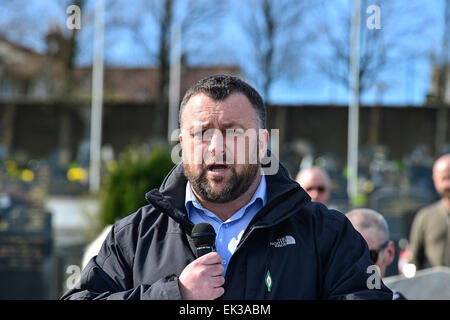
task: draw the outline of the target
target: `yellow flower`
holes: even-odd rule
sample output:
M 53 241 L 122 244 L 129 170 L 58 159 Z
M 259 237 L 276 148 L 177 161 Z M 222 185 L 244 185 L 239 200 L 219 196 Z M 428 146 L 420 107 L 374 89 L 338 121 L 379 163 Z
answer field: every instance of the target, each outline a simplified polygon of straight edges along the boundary
M 21 179 L 26 182 L 32 182 L 34 180 L 35 176 L 33 172 L 34 171 L 32 171 L 28 169 L 24 169 L 21 174 Z
M 67 176 L 68 180 L 73 181 L 82 181 L 86 179 L 87 175 L 86 170 L 85 170 L 82 168 L 72 168 L 67 171 Z

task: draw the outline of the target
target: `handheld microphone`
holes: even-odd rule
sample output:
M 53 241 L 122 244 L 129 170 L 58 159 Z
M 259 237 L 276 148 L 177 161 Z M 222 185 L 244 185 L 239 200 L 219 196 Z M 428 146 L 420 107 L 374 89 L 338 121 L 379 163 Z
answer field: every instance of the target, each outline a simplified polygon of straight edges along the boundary
M 200 257 L 210 252 L 215 251 L 215 242 L 216 234 L 214 228 L 210 224 L 206 223 L 199 223 L 194 226 L 191 233 L 191 237 L 195 246 L 197 249 L 197 256 Z

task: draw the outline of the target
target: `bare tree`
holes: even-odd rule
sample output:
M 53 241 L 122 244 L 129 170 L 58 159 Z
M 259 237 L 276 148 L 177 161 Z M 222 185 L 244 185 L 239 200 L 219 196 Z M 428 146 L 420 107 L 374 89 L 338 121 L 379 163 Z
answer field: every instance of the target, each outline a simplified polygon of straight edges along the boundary
M 76 104 L 77 98 L 75 95 L 76 89 L 75 77 L 76 59 L 81 47 L 79 33 L 79 29 L 75 28 L 71 30 L 67 30 L 66 25 L 59 28 L 67 31 L 60 34 L 60 46 L 58 54 L 55 58 L 58 59 L 62 67 L 60 74 L 62 80 L 59 89 L 52 98 L 60 105 L 59 147 L 61 164 L 66 165 L 71 161 L 73 156 L 71 149 L 72 142 L 71 131 L 71 113 L 81 114 L 82 108 Z M 67 17 L 67 8 L 71 5 L 75 5 L 80 9 L 80 13 L 87 16 L 88 10 L 85 10 L 86 0 L 72 0 L 70 1 L 56 1 L 55 5 L 59 11 L 62 17 Z M 88 19 L 84 19 L 84 23 Z
M 147 61 L 157 66 L 159 75 L 158 96 L 160 105 L 167 109 L 170 60 L 170 39 L 172 28 L 176 25 L 180 26 L 181 34 L 183 63 L 190 60 L 191 56 L 201 53 L 201 48 L 208 45 L 208 39 L 213 39 L 220 25 L 223 3 L 218 1 L 196 0 L 181 1 L 177 0 L 164 0 L 144 1 L 134 2 L 134 8 L 139 14 L 127 16 L 120 15 L 121 11 L 117 8 L 125 4 L 122 2 L 118 3 L 115 9 L 110 10 L 118 14 L 111 19 L 114 27 L 122 30 L 126 29 L 131 31 L 134 38 L 136 47 L 141 49 L 147 57 Z
M 78 30 L 74 29 L 70 31 L 65 27 L 66 11 L 68 6 L 74 4 L 83 9 L 86 0 L 62 1 L 55 0 L 42 6 L 36 3 L 29 3 L 22 0 L 7 1 L 2 0 L 3 16 L 1 24 L 2 36 L 17 44 L 48 55 L 44 62 L 40 67 L 39 76 L 51 73 L 52 83 L 47 84 L 49 89 L 53 87 L 49 92 L 48 100 L 53 100 L 61 106 L 59 114 L 60 118 L 59 145 L 66 162 L 70 161 L 70 122 L 69 111 L 66 107 L 73 101 L 73 93 L 74 83 L 73 74 L 75 66 L 75 60 L 78 53 Z M 11 121 L 5 125 L 7 132 L 12 132 L 14 123 Z M 44 33 L 54 32 L 46 38 Z M 50 43 L 54 44 L 52 48 L 46 47 Z M 13 114 L 6 119 L 14 119 Z M 53 63 L 47 59 L 52 59 Z
M 242 64 L 248 77 L 261 89 L 262 94 L 266 101 L 270 102 L 270 91 L 275 81 L 297 78 L 300 72 L 303 49 L 310 41 L 312 35 L 304 21 L 308 11 L 313 5 L 312 1 L 296 0 L 250 0 L 245 2 L 245 8 L 241 0 L 239 6 L 238 23 L 241 27 L 241 33 L 248 48 L 247 52 L 243 54 Z
M 158 88 L 156 104 L 157 112 L 162 120 L 156 122 L 159 127 L 154 130 L 158 132 L 165 132 L 168 114 L 168 94 L 171 50 L 170 45 L 171 33 L 174 27 L 179 26 L 181 33 L 181 44 L 182 64 L 188 63 L 191 57 L 204 55 L 202 48 L 208 46 L 208 41 L 214 38 L 215 33 L 220 25 L 223 3 L 218 1 L 198 0 L 181 1 L 177 0 L 139 0 L 134 3 L 133 9 L 129 10 L 127 15 L 123 15 L 121 7 L 129 3 L 125 1 L 118 1 L 115 6 L 111 7 L 112 16 L 110 22 L 111 27 L 117 31 L 126 31 L 131 32 L 132 37 L 135 41 L 135 50 L 140 52 L 140 60 L 157 67 L 158 71 Z
M 289 81 L 293 82 L 300 78 L 302 66 L 302 57 L 305 52 L 305 48 L 312 39 L 312 34 L 306 21 L 308 11 L 316 4 L 312 1 L 298 0 L 248 0 L 244 2 L 232 0 L 233 7 L 239 10 L 235 15 L 237 23 L 240 27 L 240 35 L 244 45 L 237 50 L 235 54 L 245 74 L 260 91 L 267 104 L 272 103 L 271 90 L 277 81 Z M 273 124 L 274 128 L 286 128 L 286 108 L 279 108 L 275 114 Z M 285 130 L 280 130 L 278 139 L 281 151 L 284 147 L 285 137 Z
M 383 0 L 373 1 L 361 0 L 361 37 L 360 60 L 360 95 L 377 86 L 379 81 L 384 82 L 381 78 L 383 72 L 399 64 L 407 63 L 420 56 L 425 57 L 430 49 L 423 45 L 427 41 L 418 41 L 419 38 L 426 39 L 427 26 L 434 24 L 423 10 L 423 5 L 415 1 L 400 4 L 395 1 L 387 1 Z M 320 14 L 316 28 L 318 43 L 324 50 L 313 54 L 313 60 L 317 66 L 317 70 L 334 82 L 340 84 L 347 89 L 349 84 L 350 30 L 350 8 L 329 0 L 326 0 L 318 14 Z M 367 21 L 372 13 L 366 13 L 370 5 L 376 5 L 380 10 L 381 28 L 368 29 Z
M 431 29 L 426 27 L 434 25 L 421 2 L 411 1 L 406 4 L 393 1 L 380 0 L 376 1 L 361 0 L 360 55 L 359 88 L 359 101 L 365 93 L 373 90 L 377 96 L 376 103 L 382 104 L 382 94 L 385 90 L 398 84 L 398 75 L 392 78 L 392 68 L 414 62 L 414 59 L 425 58 L 429 53 L 426 33 Z M 350 28 L 351 11 L 349 7 L 338 5 L 333 1 L 328 0 L 323 3 L 317 28 L 318 39 L 317 46 L 325 49 L 312 54 L 312 60 L 318 72 L 349 91 Z M 374 144 L 379 143 L 379 108 L 373 108 L 370 112 L 369 120 L 371 124 L 368 129 L 368 142 Z M 378 18 L 379 25 L 375 28 L 368 28 L 373 18 Z M 391 74 L 390 80 L 383 77 L 388 70 Z M 369 9 L 375 5 L 378 11 Z
M 449 69 L 450 59 L 449 49 L 450 43 L 450 0 L 445 0 L 444 18 L 444 31 L 442 35 L 442 39 L 441 50 L 437 74 L 438 78 L 437 93 L 437 101 L 439 105 L 436 114 L 436 124 L 435 147 L 435 154 L 438 155 L 443 151 L 445 147 L 448 127 L 447 118 L 448 99 L 449 77 L 450 67 Z

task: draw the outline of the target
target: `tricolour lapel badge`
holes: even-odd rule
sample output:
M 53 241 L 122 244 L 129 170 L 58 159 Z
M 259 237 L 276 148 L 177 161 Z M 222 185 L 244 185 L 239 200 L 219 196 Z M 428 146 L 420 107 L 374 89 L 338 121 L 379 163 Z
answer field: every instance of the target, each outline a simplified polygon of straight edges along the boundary
M 271 290 L 272 284 L 272 280 L 271 275 L 269 270 L 268 270 L 266 275 L 265 278 L 265 282 L 268 292 L 272 291 Z

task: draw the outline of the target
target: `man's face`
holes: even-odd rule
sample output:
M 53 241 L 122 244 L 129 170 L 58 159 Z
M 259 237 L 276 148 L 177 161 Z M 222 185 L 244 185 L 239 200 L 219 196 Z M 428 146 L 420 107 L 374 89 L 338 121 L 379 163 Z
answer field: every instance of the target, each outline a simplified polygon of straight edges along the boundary
M 257 115 L 248 99 L 242 93 L 234 93 L 222 101 L 216 101 L 203 94 L 198 94 L 191 97 L 183 109 L 180 140 L 182 147 L 182 156 L 184 172 L 197 196 L 206 201 L 224 203 L 235 199 L 246 192 L 259 173 L 261 157 L 265 154 L 268 140 L 268 134 L 266 130 L 258 135 L 259 128 Z
M 301 186 L 309 195 L 313 201 L 321 202 L 326 205 L 330 197 L 329 184 L 326 178 L 319 172 L 314 171 L 310 171 L 303 174 L 299 177 L 298 181 Z
M 365 240 L 366 240 L 369 250 L 374 250 L 379 251 L 377 260 L 375 263 L 380 269 L 380 274 L 382 278 L 385 273 L 387 267 L 392 263 L 394 256 L 395 250 L 394 245 L 391 240 L 388 245 L 384 248 L 380 250 L 384 243 L 380 239 L 377 229 L 374 227 L 367 228 L 358 230 Z
M 433 174 L 433 179 L 435 187 L 437 191 L 441 196 L 446 198 L 450 198 L 450 159 L 444 159 L 437 162 L 434 167 Z

